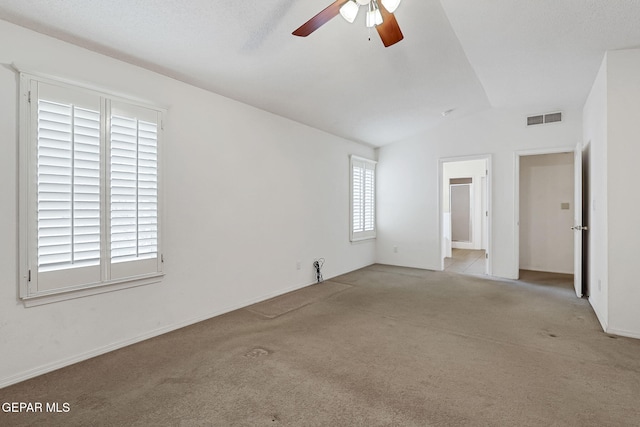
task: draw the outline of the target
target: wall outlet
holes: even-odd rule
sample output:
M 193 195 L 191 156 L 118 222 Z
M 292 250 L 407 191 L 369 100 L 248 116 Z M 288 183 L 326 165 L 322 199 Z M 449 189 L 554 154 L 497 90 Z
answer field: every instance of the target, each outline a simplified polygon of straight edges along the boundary
M 299 270 L 301 269 L 301 261 L 296 261 L 296 269 Z
M 598 291 L 601 291 L 601 279 L 598 279 Z
M 393 247 L 393 252 L 396 253 L 398 253 L 398 247 L 396 246 Z

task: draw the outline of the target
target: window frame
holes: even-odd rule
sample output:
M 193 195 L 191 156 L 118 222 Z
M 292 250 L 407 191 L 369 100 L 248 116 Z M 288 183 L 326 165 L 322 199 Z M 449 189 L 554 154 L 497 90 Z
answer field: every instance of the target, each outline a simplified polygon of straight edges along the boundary
M 377 235 L 377 199 L 376 195 L 377 187 L 376 169 L 377 161 L 354 155 L 350 155 L 349 183 L 350 197 L 349 214 L 350 220 L 349 224 L 350 228 L 350 241 L 353 242 L 376 239 Z M 354 209 L 354 167 L 359 164 L 366 170 L 368 169 L 373 171 L 373 189 L 372 193 L 373 199 L 373 230 L 354 231 L 355 214 Z M 363 205 L 366 204 L 366 190 L 363 184 L 362 191 Z M 366 223 L 366 213 L 363 208 L 362 218 L 362 222 Z
M 24 70 L 13 65 L 14 69 L 19 73 L 19 119 L 18 160 L 19 174 L 19 217 L 18 221 L 19 243 L 19 288 L 18 297 L 26 307 L 34 306 L 159 282 L 164 275 L 163 269 L 164 261 L 162 244 L 163 236 L 163 158 L 162 154 L 163 136 L 163 120 L 167 110 L 143 101 L 119 95 L 94 86 L 43 74 Z M 100 280 L 45 290 L 38 288 L 38 218 L 37 201 L 38 165 L 37 161 L 38 145 L 37 129 L 38 111 L 38 97 L 32 90 L 40 84 L 56 86 L 72 95 L 81 94 L 99 98 L 100 103 Z M 157 255 L 149 270 L 141 274 L 137 272 L 131 275 L 112 279 L 110 269 L 112 264 L 109 247 L 110 235 L 109 227 L 111 211 L 109 205 L 110 195 L 109 178 L 110 144 L 108 140 L 111 117 L 110 104 L 114 102 L 147 110 L 157 115 Z M 53 272 L 63 275 L 66 269 L 60 269 Z

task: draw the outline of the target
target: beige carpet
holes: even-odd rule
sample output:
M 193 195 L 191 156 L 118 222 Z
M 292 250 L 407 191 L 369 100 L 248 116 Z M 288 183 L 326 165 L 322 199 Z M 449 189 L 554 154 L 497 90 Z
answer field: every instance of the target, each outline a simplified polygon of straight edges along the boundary
M 545 277 L 542 284 L 490 280 L 486 278 L 375 265 L 331 280 L 349 286 L 273 318 L 242 309 L 1 390 L 0 401 L 69 402 L 70 412 L 51 414 L 0 414 L 0 425 L 67 426 L 518 426 L 638 426 L 640 418 L 640 341 L 604 335 L 587 301 L 575 298 L 568 280 Z
M 274 318 L 305 306 L 312 303 L 317 302 L 334 294 L 350 288 L 349 285 L 328 281 L 310 286 L 250 306 L 245 309 L 251 312 L 269 318 Z

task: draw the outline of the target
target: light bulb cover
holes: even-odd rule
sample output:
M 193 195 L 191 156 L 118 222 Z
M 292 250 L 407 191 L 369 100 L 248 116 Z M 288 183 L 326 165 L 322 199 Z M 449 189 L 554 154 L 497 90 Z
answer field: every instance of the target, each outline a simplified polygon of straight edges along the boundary
M 376 9 L 374 13 L 375 21 L 375 25 L 379 25 L 382 24 L 383 20 L 382 14 L 381 13 L 379 9 Z
M 391 13 L 392 13 L 396 10 L 399 5 L 401 0 L 381 0 L 382 4 L 387 11 Z
M 375 21 L 374 14 L 372 11 L 367 11 L 366 16 L 366 27 L 370 28 L 374 26 L 375 25 Z
M 381 13 L 378 8 L 376 1 L 371 1 L 366 16 L 366 26 L 370 28 L 382 24 L 383 20 Z
M 355 0 L 350 0 L 340 8 L 340 13 L 345 20 L 350 23 L 353 23 L 359 11 L 359 7 Z
M 383 22 L 383 19 L 381 14 L 379 10 L 374 10 L 376 11 L 368 11 L 366 17 L 366 26 L 370 28 L 379 25 Z

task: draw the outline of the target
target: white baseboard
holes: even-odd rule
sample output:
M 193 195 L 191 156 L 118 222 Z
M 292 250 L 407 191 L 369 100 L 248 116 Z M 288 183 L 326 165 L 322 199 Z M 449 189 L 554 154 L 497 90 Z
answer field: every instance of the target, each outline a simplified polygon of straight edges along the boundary
M 596 305 L 593 304 L 591 298 L 588 298 L 589 302 L 596 315 L 597 318 L 600 323 L 602 328 L 605 333 L 620 336 L 637 339 L 640 339 L 640 331 L 631 331 L 614 328 L 610 328 L 608 324 L 607 320 L 599 311 Z
M 625 337 L 637 339 L 640 339 L 640 332 L 636 331 L 635 332 L 631 331 L 622 330 L 614 328 L 606 328 L 605 331 L 606 333 Z
M 451 244 L 451 248 L 458 249 L 463 249 L 472 250 L 476 249 L 476 248 L 473 242 L 452 242 Z
M 177 323 L 165 326 L 148 332 L 135 337 L 120 341 L 74 356 L 59 360 L 0 379 L 0 389 L 56 370 L 136 343 L 200 322 L 239 309 L 309 286 L 316 282 L 310 284 L 298 285 L 273 292 L 202 315 Z
M 562 271 L 551 269 L 544 269 L 537 267 L 536 268 L 532 267 L 523 266 L 519 266 L 519 270 L 524 270 L 541 272 L 548 273 L 567 274 L 572 275 L 573 273 L 574 275 L 573 270 L 569 271 Z

